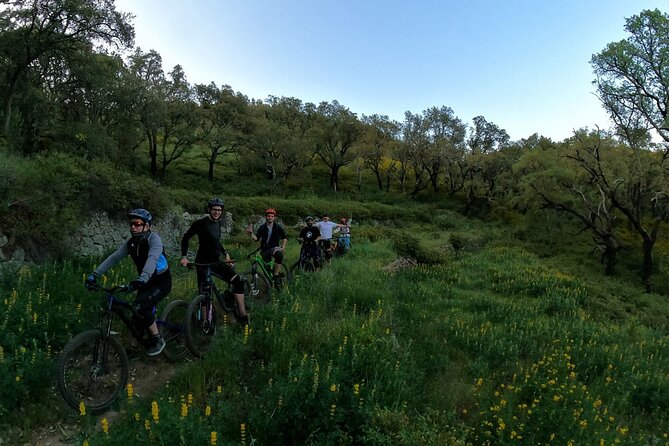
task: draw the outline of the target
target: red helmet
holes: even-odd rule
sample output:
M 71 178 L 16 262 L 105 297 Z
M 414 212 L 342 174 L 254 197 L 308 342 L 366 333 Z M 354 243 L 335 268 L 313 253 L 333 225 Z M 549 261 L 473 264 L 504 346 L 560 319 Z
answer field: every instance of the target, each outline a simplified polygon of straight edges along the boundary
M 272 214 L 276 216 L 276 214 L 277 214 L 275 209 L 273 208 L 268 208 L 268 210 L 267 208 L 265 212 L 266 216 L 268 214 Z

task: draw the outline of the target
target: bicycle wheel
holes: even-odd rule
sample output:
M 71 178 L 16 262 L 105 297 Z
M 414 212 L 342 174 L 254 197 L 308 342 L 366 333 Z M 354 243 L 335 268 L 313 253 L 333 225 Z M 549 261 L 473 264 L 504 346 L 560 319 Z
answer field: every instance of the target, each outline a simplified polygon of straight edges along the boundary
M 194 298 L 188 305 L 185 317 L 185 336 L 186 344 L 193 355 L 199 358 L 205 357 L 207 352 L 211 347 L 216 332 L 217 318 L 216 309 L 212 300 L 205 295 L 201 294 Z
M 162 312 L 161 317 L 157 322 L 160 333 L 166 344 L 165 348 L 163 352 L 167 359 L 174 362 L 184 358 L 188 351 L 188 346 L 186 345 L 185 328 L 185 318 L 189 304 L 183 300 L 176 300 L 169 303 Z
M 270 301 L 272 288 L 269 280 L 260 272 L 248 271 L 242 274 L 245 281 L 245 291 L 244 293 L 246 302 L 250 302 L 251 306 L 256 305 L 264 305 Z
M 86 410 L 93 414 L 100 413 L 112 405 L 121 392 L 125 389 L 128 377 L 128 358 L 122 345 L 114 337 L 104 338 L 100 330 L 92 329 L 78 334 L 66 345 L 56 364 L 57 370 L 57 381 L 59 390 L 67 404 L 75 410 L 79 410 L 80 403 L 84 403 Z
M 292 278 L 289 268 L 284 265 L 285 264 L 280 264 L 278 268 L 278 273 L 280 280 L 281 281 L 277 284 L 279 289 L 283 286 L 291 282 Z
M 316 271 L 314 265 L 310 260 L 300 260 L 293 265 L 291 269 L 291 279 L 297 275 L 304 273 L 308 273 Z

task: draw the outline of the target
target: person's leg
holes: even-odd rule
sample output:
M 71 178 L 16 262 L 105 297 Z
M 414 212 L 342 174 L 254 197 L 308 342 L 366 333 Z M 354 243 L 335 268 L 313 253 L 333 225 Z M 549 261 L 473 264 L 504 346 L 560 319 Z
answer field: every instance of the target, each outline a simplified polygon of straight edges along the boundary
M 216 264 L 216 268 L 212 268 L 212 274 L 213 274 L 232 286 L 232 290 L 237 309 L 237 315 L 240 319 L 248 321 L 248 317 L 244 301 L 244 283 L 234 269 L 225 263 Z
M 165 346 L 165 342 L 160 335 L 155 319 L 154 308 L 168 295 L 171 290 L 172 285 L 170 272 L 168 271 L 159 276 L 138 292 L 134 302 L 138 308 L 136 322 L 137 326 L 141 331 L 148 330 L 151 336 L 152 344 L 147 351 L 147 355 L 151 356 L 155 356 L 161 353 Z

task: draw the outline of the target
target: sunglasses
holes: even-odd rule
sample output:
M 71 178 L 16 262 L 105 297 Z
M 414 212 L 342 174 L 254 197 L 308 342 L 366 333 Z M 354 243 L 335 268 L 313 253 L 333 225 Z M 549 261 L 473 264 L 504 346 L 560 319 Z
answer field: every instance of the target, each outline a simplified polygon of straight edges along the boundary
M 141 227 L 145 226 L 145 222 L 144 222 L 140 220 L 135 220 L 137 221 L 133 221 L 129 222 L 130 226 L 133 227 Z
M 213 212 L 222 212 L 224 211 L 220 208 L 211 208 L 210 211 Z

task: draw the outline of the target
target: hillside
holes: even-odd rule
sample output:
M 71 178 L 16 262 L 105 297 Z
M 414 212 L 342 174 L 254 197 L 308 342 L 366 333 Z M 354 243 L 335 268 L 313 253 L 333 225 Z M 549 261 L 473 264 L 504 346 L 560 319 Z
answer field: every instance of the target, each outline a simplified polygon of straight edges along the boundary
M 93 261 L 60 262 L 23 269 L 19 275 L 2 275 L 5 321 L 1 329 L 3 390 L 0 399 L 9 443 L 39 426 L 60 423 L 79 433 L 68 441 L 113 444 L 150 440 L 165 444 L 210 444 L 213 431 L 219 444 L 342 444 L 537 444 L 599 444 L 657 444 L 667 437 L 669 389 L 667 343 L 669 312 L 664 296 L 645 293 L 625 280 L 604 277 L 596 268 L 583 274 L 583 257 L 567 261 L 566 253 L 540 258 L 511 237 L 507 226 L 463 218 L 454 212 L 419 205 L 396 207 L 372 203 L 336 203 L 368 217 L 353 227 L 353 251 L 313 275 L 301 276 L 266 307 L 254 310 L 249 331 L 227 324 L 218 333 L 218 350 L 208 358 L 173 365 L 160 361 L 155 366 L 175 368 L 173 377 L 152 394 L 120 399 L 107 434 L 99 433 L 102 417 L 72 413 L 49 384 L 52 360 L 70 336 L 92 321 L 91 297 L 79 283 Z M 176 268 L 175 287 L 169 299 L 190 298 L 195 277 Z M 226 242 L 236 258 L 253 248 L 246 237 L 233 235 Z M 281 208 L 303 211 L 324 205 L 319 201 L 282 199 Z M 386 273 L 383 268 L 400 257 L 419 259 L 419 266 Z M 46 411 L 33 403 L 38 397 L 59 410 Z M 297 258 L 297 244 L 291 241 L 288 258 Z M 110 281 L 128 280 L 128 267 Z M 253 209 L 269 198 L 247 199 Z M 20 400 L 20 411 L 9 409 Z M 229 203 L 247 202 L 240 196 Z

